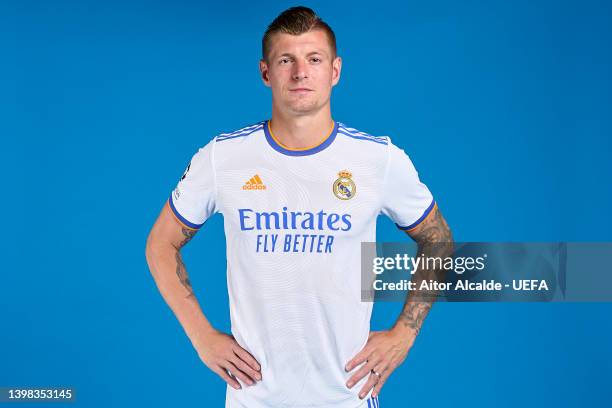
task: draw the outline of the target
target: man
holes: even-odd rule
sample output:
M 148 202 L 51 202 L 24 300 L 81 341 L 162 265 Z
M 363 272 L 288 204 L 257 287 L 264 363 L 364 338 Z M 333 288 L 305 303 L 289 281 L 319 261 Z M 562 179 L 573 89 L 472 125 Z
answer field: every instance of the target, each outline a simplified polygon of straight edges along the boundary
M 433 254 L 436 242 L 451 242 L 451 234 L 428 188 L 421 183 L 409 157 L 386 137 L 372 136 L 331 119 L 330 92 L 340 79 L 341 58 L 337 56 L 334 32 L 310 8 L 296 7 L 284 11 L 270 25 L 263 38 L 263 57 L 260 63 L 261 80 L 272 90 L 272 118 L 214 138 L 195 154 L 156 222 L 148 238 L 146 256 L 158 288 L 184 328 L 203 362 L 227 383 L 226 408 L 295 407 L 377 407 L 380 390 L 392 371 L 404 360 L 432 303 L 409 297 L 397 322 L 390 331 L 369 332 L 372 303 L 360 301 L 360 242 L 375 240 L 376 215 L 385 214 L 417 241 L 421 253 Z M 218 212 L 223 214 L 227 241 L 227 268 L 232 336 L 215 330 L 204 316 L 193 292 L 179 251 L 211 215 Z M 419 271 L 416 279 L 425 279 L 436 271 Z

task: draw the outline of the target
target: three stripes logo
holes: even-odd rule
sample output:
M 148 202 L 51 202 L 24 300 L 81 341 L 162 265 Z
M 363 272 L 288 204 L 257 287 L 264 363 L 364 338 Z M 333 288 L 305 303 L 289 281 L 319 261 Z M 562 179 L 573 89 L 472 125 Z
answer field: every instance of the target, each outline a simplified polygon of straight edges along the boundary
M 378 396 L 374 397 L 372 397 L 371 394 L 367 401 L 368 407 L 369 408 L 379 408 L 379 403 Z
M 266 188 L 265 184 L 263 182 L 258 174 L 257 174 L 252 177 L 243 185 L 242 189 L 245 190 L 265 190 Z

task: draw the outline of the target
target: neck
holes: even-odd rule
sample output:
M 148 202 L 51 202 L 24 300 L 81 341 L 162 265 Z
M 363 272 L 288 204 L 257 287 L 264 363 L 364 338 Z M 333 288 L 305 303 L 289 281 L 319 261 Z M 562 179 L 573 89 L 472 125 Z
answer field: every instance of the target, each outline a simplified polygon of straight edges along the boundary
M 312 115 L 296 116 L 292 115 L 288 115 L 273 109 L 272 118 L 270 122 L 270 128 L 275 139 L 283 146 L 290 149 L 304 149 L 316 146 L 323 142 L 330 134 L 334 123 L 331 117 L 331 113 L 329 109 L 322 109 Z

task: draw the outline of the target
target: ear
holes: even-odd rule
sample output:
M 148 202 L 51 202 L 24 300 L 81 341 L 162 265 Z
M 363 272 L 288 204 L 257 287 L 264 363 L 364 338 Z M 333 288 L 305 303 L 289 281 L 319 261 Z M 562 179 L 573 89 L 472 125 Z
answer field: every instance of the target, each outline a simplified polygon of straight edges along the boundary
M 332 63 L 332 86 L 334 86 L 339 82 L 341 71 L 342 65 L 342 61 L 341 57 L 336 57 Z
M 271 87 L 271 85 L 269 77 L 269 70 L 267 62 L 263 59 L 262 58 L 259 62 L 259 67 L 261 78 L 264 83 L 267 87 Z

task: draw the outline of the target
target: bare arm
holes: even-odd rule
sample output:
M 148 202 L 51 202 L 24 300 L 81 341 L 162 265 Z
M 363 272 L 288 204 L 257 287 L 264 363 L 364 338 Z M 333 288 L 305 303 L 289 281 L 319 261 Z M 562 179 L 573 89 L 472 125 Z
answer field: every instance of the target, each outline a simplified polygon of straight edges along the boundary
M 413 229 L 405 232 L 417 242 L 417 256 L 444 258 L 451 255 L 453 250 L 453 240 L 451 230 L 436 204 L 432 211 L 427 218 Z M 392 330 L 405 331 L 408 336 L 416 337 L 437 295 L 435 291 L 416 290 L 409 293 L 401 313 Z M 443 281 L 443 270 L 421 268 L 415 272 L 412 280 L 415 282 L 415 287 L 419 288 L 422 281 L 434 280 Z
M 260 367 L 256 360 L 230 336 L 214 329 L 202 311 L 194 293 L 180 252 L 181 248 L 191 240 L 197 231 L 181 224 L 175 217 L 166 202 L 147 239 L 145 255 L 152 275 L 162 296 L 179 321 L 203 362 L 229 384 L 235 388 L 241 388 L 237 378 L 250 385 L 261 379 Z
M 166 203 L 149 234 L 146 245 L 146 259 L 157 286 L 165 301 L 172 310 L 183 327 L 188 337 L 193 341 L 199 337 L 214 330 L 202 312 L 199 304 L 193 292 L 180 251 L 183 246 L 193 238 L 197 231 L 181 225 L 174 217 Z
M 399 317 L 391 330 L 376 332 L 371 332 L 366 346 L 352 359 L 346 365 L 346 372 L 359 367 L 355 373 L 347 382 L 346 386 L 350 388 L 368 374 L 370 376 L 360 391 L 360 398 L 364 398 L 371 388 L 373 397 L 378 396 L 382 387 L 391 374 L 405 359 L 435 299 L 436 292 L 416 290 L 409 293 Z M 417 255 L 427 257 L 445 257 L 451 255 L 453 248 L 453 241 L 451 232 L 436 204 L 430 214 L 416 227 L 405 232 L 416 241 L 418 246 Z M 420 269 L 415 272 L 413 278 L 417 288 L 423 280 L 436 280 L 441 281 L 443 271 L 432 269 Z

